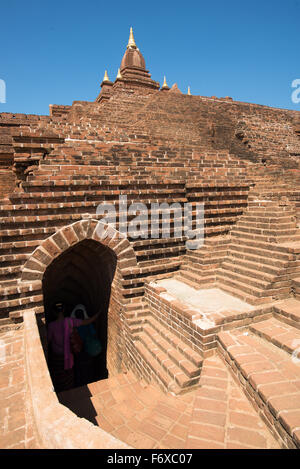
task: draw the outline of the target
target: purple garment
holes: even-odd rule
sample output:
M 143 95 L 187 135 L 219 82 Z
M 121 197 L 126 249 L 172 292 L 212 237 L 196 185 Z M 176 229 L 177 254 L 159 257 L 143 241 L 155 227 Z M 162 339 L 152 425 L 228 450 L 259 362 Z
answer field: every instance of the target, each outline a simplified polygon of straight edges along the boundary
M 48 343 L 51 344 L 53 352 L 58 355 L 64 355 L 64 369 L 67 370 L 73 367 L 74 363 L 74 357 L 71 351 L 70 344 L 70 336 L 73 328 L 81 325 L 83 321 L 81 319 L 71 318 L 68 317 L 63 320 L 57 320 L 49 323 L 48 328 Z

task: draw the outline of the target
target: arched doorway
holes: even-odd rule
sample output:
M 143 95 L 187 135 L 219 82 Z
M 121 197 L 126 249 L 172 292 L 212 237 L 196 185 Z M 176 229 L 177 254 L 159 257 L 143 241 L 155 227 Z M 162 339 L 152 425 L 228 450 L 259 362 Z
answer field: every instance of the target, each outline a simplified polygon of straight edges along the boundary
M 46 326 L 52 319 L 52 309 L 55 302 L 60 301 L 64 303 L 67 316 L 77 304 L 84 304 L 90 317 L 100 310 L 101 312 L 95 324 L 97 334 L 102 344 L 103 350 L 99 357 L 90 359 L 84 367 L 84 375 L 81 381 L 81 385 L 104 378 L 108 376 L 107 365 L 107 343 L 108 313 L 111 291 L 111 286 L 115 273 L 117 262 L 116 254 L 108 247 L 92 239 L 84 239 L 63 252 L 50 263 L 45 271 L 42 282 L 44 301 Z

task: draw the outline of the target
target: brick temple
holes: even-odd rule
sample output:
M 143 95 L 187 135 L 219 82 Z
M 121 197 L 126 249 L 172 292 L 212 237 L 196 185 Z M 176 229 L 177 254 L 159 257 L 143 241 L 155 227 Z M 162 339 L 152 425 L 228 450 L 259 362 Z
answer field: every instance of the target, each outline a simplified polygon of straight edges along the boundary
M 128 44 L 115 80 L 111 82 L 106 71 L 95 102 L 74 101 L 72 105 L 50 105 L 49 116 L 0 113 L 0 235 L 1 239 L 0 292 L 0 448 L 300 448 L 300 112 L 235 101 L 229 97 L 224 98 L 196 96 L 153 80 L 131 31 Z M 79 387 L 56 394 L 49 373 L 46 336 L 52 304 L 62 300 L 69 310 L 78 303 L 84 304 L 91 315 L 102 309 L 95 326 L 104 349 L 97 364 L 98 378 Z M 192 228 L 195 224 L 195 209 L 198 203 L 205 207 L 200 246 L 188 244 L 186 232 L 179 236 L 174 227 L 185 215 L 172 212 L 169 237 L 164 236 L 162 222 L 158 227 L 158 236 L 151 237 L 150 216 L 145 218 L 146 229 L 140 237 L 124 236 L 124 209 L 119 196 L 127 196 L 127 204 L 143 203 L 152 214 L 154 204 L 188 204 L 192 209 Z M 104 202 L 115 207 L 117 217 L 114 225 L 104 221 L 96 208 Z M 129 222 L 135 216 L 127 211 Z

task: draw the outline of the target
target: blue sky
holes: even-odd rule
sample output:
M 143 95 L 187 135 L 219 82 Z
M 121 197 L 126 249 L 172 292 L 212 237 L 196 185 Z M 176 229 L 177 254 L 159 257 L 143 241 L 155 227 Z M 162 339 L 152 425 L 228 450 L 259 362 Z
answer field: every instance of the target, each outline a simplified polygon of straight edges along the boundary
M 70 0 L 32 1 L 11 0 L 0 5 L 1 35 L 0 78 L 6 82 L 6 103 L 0 103 L 0 112 L 15 112 L 41 114 L 49 114 L 49 104 L 71 104 L 75 100 L 93 101 L 98 94 L 105 69 L 107 69 L 110 79 L 114 80 L 128 41 L 129 27 L 133 27 L 136 42 L 144 57 L 153 79 L 162 83 L 165 74 L 169 86 L 176 82 L 185 94 L 189 85 L 194 95 L 225 97 L 230 96 L 237 100 L 290 109 L 300 110 L 300 103 L 292 103 L 292 80 L 300 79 L 300 33 L 300 0 L 240 0 L 188 1 L 166 0 L 146 2 L 133 0 L 121 1 Z

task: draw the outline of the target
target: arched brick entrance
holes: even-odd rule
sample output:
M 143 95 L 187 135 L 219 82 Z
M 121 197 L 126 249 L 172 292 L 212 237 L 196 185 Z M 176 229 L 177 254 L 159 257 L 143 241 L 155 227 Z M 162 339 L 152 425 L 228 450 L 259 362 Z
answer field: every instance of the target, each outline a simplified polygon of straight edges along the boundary
M 122 276 L 122 270 L 137 266 L 137 262 L 135 253 L 128 240 L 119 232 L 110 226 L 105 224 L 100 221 L 91 219 L 87 220 L 82 220 L 70 225 L 66 226 L 59 230 L 53 235 L 42 242 L 35 250 L 26 262 L 22 271 L 21 282 L 28 282 L 38 280 L 42 280 L 45 271 L 52 261 L 65 251 L 76 244 L 86 239 L 91 239 L 106 246 L 114 252 L 118 260 L 118 267 Z
M 51 310 L 51 306 L 56 300 L 61 299 L 67 303 L 69 310 L 78 303 L 84 303 L 92 314 L 100 308 L 102 312 L 102 316 L 96 324 L 100 337 L 104 344 L 107 358 L 106 363 L 110 375 L 122 369 L 122 360 L 125 354 L 125 329 L 123 312 L 126 307 L 126 300 L 123 294 L 122 281 L 124 277 L 123 272 L 128 272 L 128 268 L 136 269 L 137 263 L 135 254 L 128 240 L 113 228 L 96 220 L 90 219 L 80 221 L 62 228 L 53 235 L 42 242 L 27 261 L 24 266 L 21 279 L 23 283 L 41 281 L 44 299 L 45 315 L 47 321 Z

